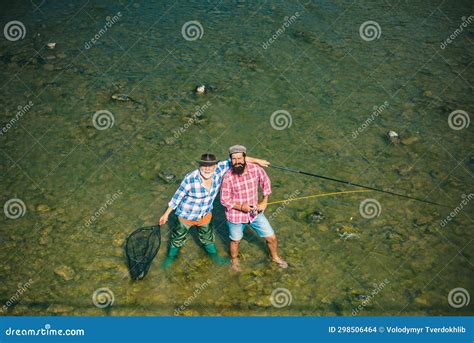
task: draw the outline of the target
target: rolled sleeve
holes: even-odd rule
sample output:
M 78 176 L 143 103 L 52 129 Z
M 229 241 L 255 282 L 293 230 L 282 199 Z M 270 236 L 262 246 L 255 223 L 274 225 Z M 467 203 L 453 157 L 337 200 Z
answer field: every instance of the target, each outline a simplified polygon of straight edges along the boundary
M 271 194 L 271 183 L 269 178 L 265 171 L 264 172 L 263 168 L 259 167 L 258 170 L 258 176 L 260 185 L 262 189 L 263 195 L 263 196 L 267 196 Z
M 228 159 L 227 160 L 219 162 L 217 168 L 216 167 L 216 172 L 219 176 L 223 177 L 227 171 L 231 168 L 231 161 L 232 160 Z
M 235 204 L 233 201 L 232 197 L 231 186 L 231 182 L 229 178 L 228 177 L 224 177 L 221 187 L 221 192 L 220 199 L 221 203 L 227 210 L 231 210 Z

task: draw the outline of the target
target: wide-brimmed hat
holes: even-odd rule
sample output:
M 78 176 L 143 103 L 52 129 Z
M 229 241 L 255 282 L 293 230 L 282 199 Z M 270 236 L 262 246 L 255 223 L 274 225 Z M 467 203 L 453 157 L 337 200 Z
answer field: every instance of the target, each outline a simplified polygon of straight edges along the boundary
M 201 159 L 196 162 L 198 162 L 200 166 L 211 166 L 216 164 L 219 162 L 213 154 L 202 154 L 201 157 Z

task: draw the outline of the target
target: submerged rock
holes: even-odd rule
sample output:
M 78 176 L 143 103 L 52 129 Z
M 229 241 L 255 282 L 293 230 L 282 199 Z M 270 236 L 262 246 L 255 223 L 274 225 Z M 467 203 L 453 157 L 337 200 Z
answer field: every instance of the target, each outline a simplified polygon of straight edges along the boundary
M 398 143 L 400 142 L 400 138 L 398 134 L 394 131 L 391 130 L 387 132 L 387 136 L 390 141 L 390 142 L 394 143 Z
M 404 145 L 410 145 L 418 141 L 419 139 L 419 137 L 417 136 L 410 136 L 408 137 L 403 137 L 405 138 L 401 139 L 401 143 Z
M 328 231 L 328 226 L 324 224 L 320 224 L 317 226 L 320 232 L 324 232 Z
M 324 215 L 319 211 L 315 211 L 311 213 L 310 213 L 308 217 L 309 220 L 313 222 L 318 222 L 324 219 Z
M 339 235 L 342 240 L 352 239 L 356 239 L 360 238 L 360 234 L 353 233 L 349 233 L 345 232 L 341 234 L 339 234 Z
M 397 173 L 401 176 L 405 176 L 409 174 L 412 168 L 412 167 L 406 164 L 401 164 L 397 169 Z
M 355 227 L 347 225 L 344 225 L 336 230 L 339 235 L 340 239 L 344 240 L 344 241 L 348 239 L 356 239 L 360 238 L 360 232 Z
M 73 307 L 64 305 L 57 304 L 53 304 L 48 307 L 47 311 L 53 313 L 64 313 L 73 311 L 74 309 Z
M 432 91 L 428 90 L 424 92 L 423 95 L 424 96 L 428 97 L 432 97 L 433 95 Z
M 70 267 L 65 265 L 62 265 L 54 270 L 54 273 L 59 276 L 63 278 L 65 281 L 69 281 L 73 279 L 76 274 L 74 270 Z
M 124 102 L 129 101 L 133 101 L 133 99 L 127 95 L 125 94 L 113 94 L 111 97 L 111 99 L 118 101 L 122 101 Z
M 204 94 L 206 92 L 206 88 L 205 85 L 199 85 L 201 86 L 197 86 L 195 89 L 195 92 L 198 94 Z
M 47 205 L 43 204 L 39 204 L 38 206 L 37 204 L 36 211 L 39 212 L 43 212 L 41 213 L 48 212 L 50 209 Z
M 43 68 L 48 71 L 53 71 L 54 69 L 54 65 L 50 64 L 45 64 L 44 63 Z
M 169 172 L 165 171 L 162 171 L 158 174 L 159 178 L 168 183 L 172 182 L 176 177 L 175 175 Z

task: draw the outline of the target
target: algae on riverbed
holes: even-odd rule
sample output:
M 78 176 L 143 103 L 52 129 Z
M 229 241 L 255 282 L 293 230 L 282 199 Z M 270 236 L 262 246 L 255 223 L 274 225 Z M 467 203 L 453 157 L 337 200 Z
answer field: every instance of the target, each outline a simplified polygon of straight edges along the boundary
M 16 41 L 0 40 L 1 114 L 1 162 L 3 203 L 18 198 L 26 205 L 20 218 L 3 217 L 0 235 L 0 299 L 6 315 L 352 315 L 376 284 L 389 280 L 360 315 L 473 315 L 472 303 L 457 309 L 449 306 L 448 293 L 458 287 L 473 291 L 471 201 L 445 225 L 441 223 L 452 211 L 373 192 L 303 200 L 269 206 L 267 212 L 278 237 L 280 254 L 291 264 L 285 272 L 271 265 L 264 242 L 249 229 L 241 246 L 243 274 L 237 275 L 225 268 L 214 268 L 193 234 L 173 268 L 165 273 L 157 267 L 164 257 L 170 228 L 162 227 L 163 245 L 145 280 L 130 282 L 123 250 L 124 238 L 137 227 L 156 224 L 182 177 L 195 167 L 195 160 L 204 152 L 212 152 L 224 160 L 229 146 L 238 143 L 246 145 L 250 154 L 277 164 L 410 194 L 450 205 L 453 210 L 471 194 L 474 169 L 472 126 L 456 131 L 448 125 L 448 114 L 460 109 L 473 116 L 471 26 L 450 45 L 440 50 L 440 43 L 453 32 L 462 16 L 473 11 L 471 2 L 462 0 L 455 6 L 419 1 L 371 5 L 344 1 L 264 3 L 184 3 L 161 5 L 150 2 L 122 4 L 107 0 L 100 4 L 44 3 L 41 13 L 34 13 L 30 2 L 1 5 L 4 22 L 19 19 L 26 25 L 26 38 Z M 268 169 L 273 187 L 271 200 L 289 199 L 297 190 L 300 196 L 347 190 L 347 186 Z M 214 220 L 218 250 L 228 255 L 229 241 L 221 206 L 215 206 Z M 205 30 L 202 39 L 188 42 L 180 33 L 183 23 L 198 18 Z M 359 35 L 359 25 L 374 18 L 382 27 L 381 38 L 368 42 Z M 378 217 L 364 218 L 358 208 L 364 199 L 376 199 L 383 210 Z M 83 47 L 118 10 L 124 15 L 89 49 Z M 291 293 L 291 303 L 281 307 L 272 304 L 272 292 L 283 288 Z M 272 126 L 272 112 L 286 110 L 291 120 L 285 128 Z M 97 289 L 115 300 L 106 307 L 95 306 L 92 299 Z M 266 48 L 261 47 L 297 11 L 298 18 Z M 401 144 L 391 144 L 385 134 L 391 129 L 400 134 Z M 140 103 L 111 100 L 112 94 L 126 94 Z M 16 301 L 8 302 L 28 279 L 33 281 Z M 92 120 L 97 111 L 107 111 L 102 126 Z M 196 96 L 193 89 L 203 83 L 213 90 Z M 43 49 L 47 42 L 57 42 L 55 49 Z M 34 105 L 17 115 L 30 100 Z

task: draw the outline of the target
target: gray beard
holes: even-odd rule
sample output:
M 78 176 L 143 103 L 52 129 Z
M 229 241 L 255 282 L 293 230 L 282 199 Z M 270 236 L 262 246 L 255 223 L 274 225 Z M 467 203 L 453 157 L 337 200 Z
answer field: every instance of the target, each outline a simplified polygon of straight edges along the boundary
M 208 180 L 208 179 L 212 178 L 213 174 L 212 172 L 209 177 L 205 177 L 201 171 L 200 170 L 200 175 L 204 180 Z

